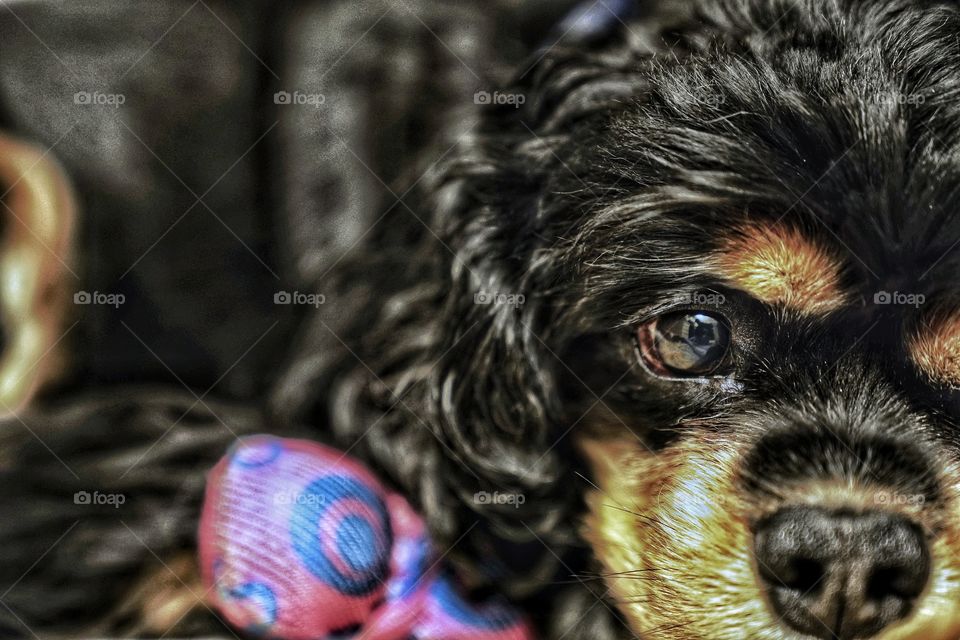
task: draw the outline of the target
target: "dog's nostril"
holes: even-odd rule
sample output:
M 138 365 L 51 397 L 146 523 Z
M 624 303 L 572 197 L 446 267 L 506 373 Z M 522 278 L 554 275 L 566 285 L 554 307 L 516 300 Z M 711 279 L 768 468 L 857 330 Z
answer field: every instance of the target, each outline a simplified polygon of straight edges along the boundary
M 880 512 L 829 511 L 812 507 L 787 507 L 761 522 L 756 531 L 754 550 L 760 577 L 778 617 L 793 629 L 818 638 L 869 638 L 908 614 L 927 583 L 930 571 L 929 551 L 922 533 L 916 525 L 898 515 Z
M 814 559 L 799 557 L 789 562 L 789 570 L 779 577 L 786 587 L 807 595 L 815 595 L 822 590 L 826 571 L 822 563 Z

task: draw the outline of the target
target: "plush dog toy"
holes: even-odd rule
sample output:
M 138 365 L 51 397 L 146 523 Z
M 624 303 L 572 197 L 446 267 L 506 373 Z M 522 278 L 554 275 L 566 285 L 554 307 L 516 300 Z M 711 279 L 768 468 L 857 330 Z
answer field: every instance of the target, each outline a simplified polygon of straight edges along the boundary
M 440 566 L 423 522 L 403 497 L 387 491 L 366 468 L 342 452 L 308 441 L 255 436 L 241 440 L 215 467 L 209 476 L 200 528 L 200 559 L 203 578 L 214 607 L 234 626 L 250 634 L 283 640 L 316 640 L 361 637 L 373 640 L 533 640 L 529 627 L 517 613 L 498 600 L 475 605 L 460 597 L 451 573 Z

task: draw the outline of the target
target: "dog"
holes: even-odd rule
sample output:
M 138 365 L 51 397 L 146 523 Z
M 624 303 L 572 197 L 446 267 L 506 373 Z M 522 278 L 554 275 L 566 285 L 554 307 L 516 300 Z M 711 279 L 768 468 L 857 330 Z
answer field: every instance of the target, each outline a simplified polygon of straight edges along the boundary
M 265 416 L 238 411 L 238 431 L 306 429 L 311 437 L 351 448 L 414 502 L 470 586 L 501 591 L 527 610 L 545 640 L 706 639 L 958 638 L 956 604 L 960 599 L 958 424 L 960 376 L 960 222 L 951 207 L 959 185 L 960 7 L 951 2 L 892 0 L 695 0 L 685 5 L 600 2 L 580 13 L 478 108 L 481 118 L 362 241 L 312 282 L 328 301 L 305 317 L 267 395 Z M 57 414 L 89 428 L 62 438 L 104 438 L 103 408 L 118 412 L 116 400 Z M 132 421 L 147 442 L 168 425 L 144 400 Z M 198 415 L 194 460 L 213 456 L 214 420 Z M 605 26 L 570 45 L 561 37 L 596 20 Z M 218 628 L 206 611 L 192 602 L 198 630 Z M 178 477 L 198 479 L 203 465 L 180 465 Z M 191 508 L 178 510 L 175 527 L 188 530 Z M 124 567 L 107 581 L 117 594 Z M 171 454 L 150 466 L 162 475 Z
M 307 389 L 330 389 L 324 404 L 338 438 L 357 445 L 413 495 L 469 573 L 527 603 L 547 638 L 789 639 L 808 638 L 932 637 L 949 619 L 960 596 L 958 577 L 956 390 L 960 385 L 956 243 L 960 228 L 950 204 L 958 185 L 956 75 L 960 13 L 953 3 L 725 0 L 696 3 L 674 22 L 639 18 L 594 47 L 555 48 L 503 93 L 525 99 L 487 108 L 479 132 L 427 180 L 424 199 L 397 219 L 425 215 L 427 229 L 385 228 L 377 241 L 382 253 L 364 256 L 342 280 L 343 297 L 378 273 L 366 303 L 352 308 L 335 324 L 319 318 L 298 353 L 336 353 L 342 334 L 359 338 L 343 369 L 323 366 Z M 303 386 L 302 368 L 279 387 L 288 400 Z

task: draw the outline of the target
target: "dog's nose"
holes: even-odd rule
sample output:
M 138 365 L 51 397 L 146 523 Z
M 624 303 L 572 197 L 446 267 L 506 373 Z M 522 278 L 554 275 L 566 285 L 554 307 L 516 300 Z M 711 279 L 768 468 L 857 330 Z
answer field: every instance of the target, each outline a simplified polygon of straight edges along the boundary
M 761 522 L 756 531 L 754 549 L 759 574 L 780 619 L 795 630 L 819 638 L 869 638 L 909 613 L 916 599 L 926 586 L 930 572 L 929 550 L 920 528 L 901 516 L 884 512 L 830 511 L 813 507 L 787 507 Z

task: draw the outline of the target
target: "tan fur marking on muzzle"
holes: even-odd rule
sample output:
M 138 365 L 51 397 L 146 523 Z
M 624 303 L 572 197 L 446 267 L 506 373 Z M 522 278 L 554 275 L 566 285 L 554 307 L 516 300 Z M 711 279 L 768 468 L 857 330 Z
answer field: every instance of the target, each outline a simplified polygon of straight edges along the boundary
M 749 523 L 755 508 L 736 482 L 738 461 L 742 459 L 742 445 L 724 435 L 704 431 L 654 454 L 634 437 L 578 438 L 578 445 L 590 466 L 595 490 L 590 492 L 583 534 L 595 552 L 612 599 L 639 638 L 663 640 L 787 640 L 795 637 L 771 610 L 756 576 Z M 884 632 L 877 640 L 960 640 L 960 528 L 960 466 L 946 463 L 941 473 L 948 493 L 944 507 L 944 523 L 931 541 L 932 574 L 930 583 L 909 617 Z

